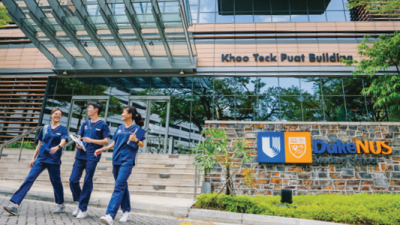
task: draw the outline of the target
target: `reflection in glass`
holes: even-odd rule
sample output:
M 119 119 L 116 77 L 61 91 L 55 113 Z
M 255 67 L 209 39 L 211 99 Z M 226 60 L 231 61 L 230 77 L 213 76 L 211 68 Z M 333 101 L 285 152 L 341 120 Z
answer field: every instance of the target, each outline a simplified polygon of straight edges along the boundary
M 320 78 L 318 77 L 309 77 L 307 78 L 301 78 L 300 80 L 301 84 L 302 94 L 308 94 L 312 95 L 316 94 L 320 95 L 321 93 L 321 87 Z
M 368 113 L 368 120 L 373 121 L 379 122 L 384 121 L 388 121 L 389 119 L 389 113 L 387 108 L 385 107 L 374 107 L 374 106 L 376 102 L 376 98 L 370 97 L 366 97 L 366 101 Z
M 260 91 L 259 93 L 263 95 L 277 95 L 279 94 L 278 89 L 278 78 L 276 77 L 260 77 L 259 86 Z
M 277 96 L 259 96 L 258 101 L 258 109 L 257 116 L 255 120 L 256 121 L 279 121 L 280 119 L 280 115 L 281 111 L 279 97 Z
M 306 121 L 323 121 L 324 119 L 322 103 L 320 99 L 320 96 L 303 96 L 302 98 L 303 116 L 303 120 Z
M 344 101 L 344 96 L 324 96 L 325 116 L 325 120 L 328 121 L 346 121 L 346 113 Z
M 279 16 L 273 15 L 272 18 L 272 22 L 290 22 L 290 17 L 289 15 L 285 15 Z
M 199 13 L 199 23 L 215 23 L 215 13 Z
M 345 95 L 362 95 L 361 90 L 362 92 L 363 86 L 363 79 L 361 78 L 357 78 L 349 77 L 347 78 L 343 78 L 344 91 Z
M 309 18 L 310 22 L 326 22 L 327 20 L 325 13 L 316 13 L 318 12 L 313 13 L 311 10 L 310 13 Z
M 349 121 L 366 121 L 368 117 L 367 116 L 365 101 L 364 96 L 359 96 L 361 97 L 346 97 L 346 99 L 347 119 Z
M 284 121 L 302 121 L 302 113 L 301 100 L 300 96 L 282 96 L 281 94 L 280 98 L 281 106 L 281 120 Z
M 329 10 L 342 10 L 344 9 L 344 5 L 342 0 L 330 0 L 329 4 L 328 4 L 326 9 Z
M 201 0 L 200 3 L 200 7 L 199 5 L 200 11 L 201 12 L 215 12 L 216 10 L 216 0 Z
M 223 15 L 217 14 L 216 17 L 216 23 L 234 23 L 234 16 L 232 15 Z
M 343 95 L 342 79 L 341 78 L 337 78 L 321 77 L 321 81 L 322 91 L 323 95 Z
M 339 22 L 346 21 L 345 15 L 343 10 L 339 11 L 327 11 L 326 13 L 327 17 L 327 21 L 330 22 Z
M 279 78 L 279 82 L 281 95 L 300 95 L 300 80 L 297 78 Z
M 254 18 L 254 22 L 259 23 L 257 22 L 261 22 L 265 23 L 268 22 L 272 22 L 272 17 L 270 16 L 261 16 L 255 15 Z
M 257 105 L 257 96 L 236 96 L 236 110 L 235 112 L 236 116 L 236 120 L 241 121 L 254 121 Z
M 251 23 L 255 22 L 253 20 L 253 15 L 235 15 L 235 22 L 238 23 Z
M 215 119 L 218 120 L 236 120 L 236 114 L 235 105 L 236 107 L 235 101 L 235 97 L 231 96 L 219 96 L 221 97 L 217 97 L 214 99 L 215 105 Z

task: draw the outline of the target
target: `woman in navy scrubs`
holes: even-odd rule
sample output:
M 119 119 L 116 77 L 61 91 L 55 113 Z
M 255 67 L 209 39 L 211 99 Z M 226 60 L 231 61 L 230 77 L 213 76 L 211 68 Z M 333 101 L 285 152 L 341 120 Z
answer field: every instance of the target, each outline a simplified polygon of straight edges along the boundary
M 39 141 L 30 164 L 31 169 L 28 176 L 19 189 L 15 192 L 7 206 L 4 206 L 4 210 L 13 215 L 18 214 L 19 206 L 36 179 L 46 168 L 47 168 L 54 191 L 55 202 L 58 204 L 54 213 L 58 213 L 63 212 L 65 208 L 64 199 L 63 186 L 61 181 L 60 172 L 62 149 L 68 139 L 68 133 L 66 128 L 59 123 L 62 116 L 62 111 L 58 108 L 54 108 L 51 113 L 51 124 L 43 127 L 38 135 L 37 140 Z
M 95 153 L 96 156 L 107 150 L 114 148 L 113 157 L 113 173 L 115 180 L 115 188 L 110 201 L 106 212 L 106 216 L 101 217 L 100 221 L 104 224 L 112 225 L 120 206 L 124 213 L 119 222 L 127 222 L 130 216 L 130 199 L 127 181 L 130 175 L 135 162 L 135 158 L 139 147 L 143 147 L 144 136 L 139 141 L 134 133 L 136 129 L 143 126 L 144 123 L 141 114 L 137 112 L 136 108 L 132 106 L 126 106 L 121 116 L 125 124 L 118 127 L 114 134 L 112 143 L 108 146 L 98 149 Z M 134 119 L 135 123 L 132 123 Z

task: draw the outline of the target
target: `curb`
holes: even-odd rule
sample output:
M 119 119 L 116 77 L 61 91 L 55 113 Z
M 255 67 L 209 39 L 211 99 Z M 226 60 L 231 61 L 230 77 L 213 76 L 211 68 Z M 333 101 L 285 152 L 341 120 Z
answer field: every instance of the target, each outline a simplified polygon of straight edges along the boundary
M 209 210 L 201 209 L 191 209 L 188 218 L 195 220 L 204 220 L 204 217 L 211 221 L 228 223 L 260 225 L 344 225 L 340 223 L 325 222 L 323 221 L 292 218 L 274 216 L 258 215 L 252 214 L 236 213 L 220 211 Z
M 158 204 L 145 203 L 141 202 L 136 202 L 131 205 L 131 210 L 135 212 L 152 214 L 169 216 L 178 217 L 188 217 L 189 211 L 189 207 L 169 206 L 162 205 Z M 25 197 L 25 199 L 38 200 L 51 202 L 55 202 L 53 193 L 47 193 L 35 191 L 30 190 Z M 109 199 L 97 198 L 91 197 L 89 204 L 89 206 L 100 208 L 108 208 Z M 0 187 L 0 194 L 6 196 L 12 196 L 18 189 L 10 188 Z M 76 204 L 71 196 L 64 196 L 64 202 L 68 204 Z

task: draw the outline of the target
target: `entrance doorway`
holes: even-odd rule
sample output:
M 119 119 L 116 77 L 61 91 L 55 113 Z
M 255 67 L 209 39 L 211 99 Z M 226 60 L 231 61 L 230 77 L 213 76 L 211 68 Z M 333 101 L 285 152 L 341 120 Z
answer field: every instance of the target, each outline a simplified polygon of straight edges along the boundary
M 100 119 L 106 122 L 107 121 L 107 117 L 109 104 L 109 96 L 73 96 L 71 101 L 67 125 L 67 129 L 70 134 L 77 134 L 83 122 L 88 120 L 89 118 L 87 114 L 86 109 L 89 103 L 93 101 L 98 101 L 103 106 L 103 110 L 101 111 L 99 115 Z
M 170 108 L 170 96 L 130 96 L 129 103 L 130 106 L 135 106 L 141 114 L 144 120 L 144 124 L 143 128 L 147 130 L 146 139 L 144 143 L 143 152 L 148 153 L 167 153 L 168 139 L 169 126 Z M 155 113 L 155 111 L 159 112 L 161 111 L 163 113 Z

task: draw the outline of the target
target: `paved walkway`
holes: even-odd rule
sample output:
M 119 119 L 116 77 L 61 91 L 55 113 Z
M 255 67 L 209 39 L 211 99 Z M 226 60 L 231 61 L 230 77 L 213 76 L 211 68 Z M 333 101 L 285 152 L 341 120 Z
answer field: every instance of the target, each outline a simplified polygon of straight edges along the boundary
M 105 209 L 97 208 L 91 207 L 93 208 L 88 209 L 88 217 L 84 219 L 77 219 L 70 213 L 75 209 L 75 205 L 67 204 L 66 213 L 55 214 L 51 213 L 55 210 L 55 203 L 33 200 L 29 200 L 25 199 L 21 205 L 19 215 L 13 217 L 3 210 L 3 206 L 7 204 L 10 197 L 0 196 L 0 224 L 25 225 L 61 225 L 100 224 L 99 219 L 105 213 Z M 209 224 L 220 225 L 226 225 L 228 224 L 199 221 L 175 217 L 154 215 L 142 213 L 132 213 L 131 219 L 126 223 L 119 223 L 119 220 L 123 213 L 119 212 L 114 223 L 114 224 L 145 225 L 205 225 Z

